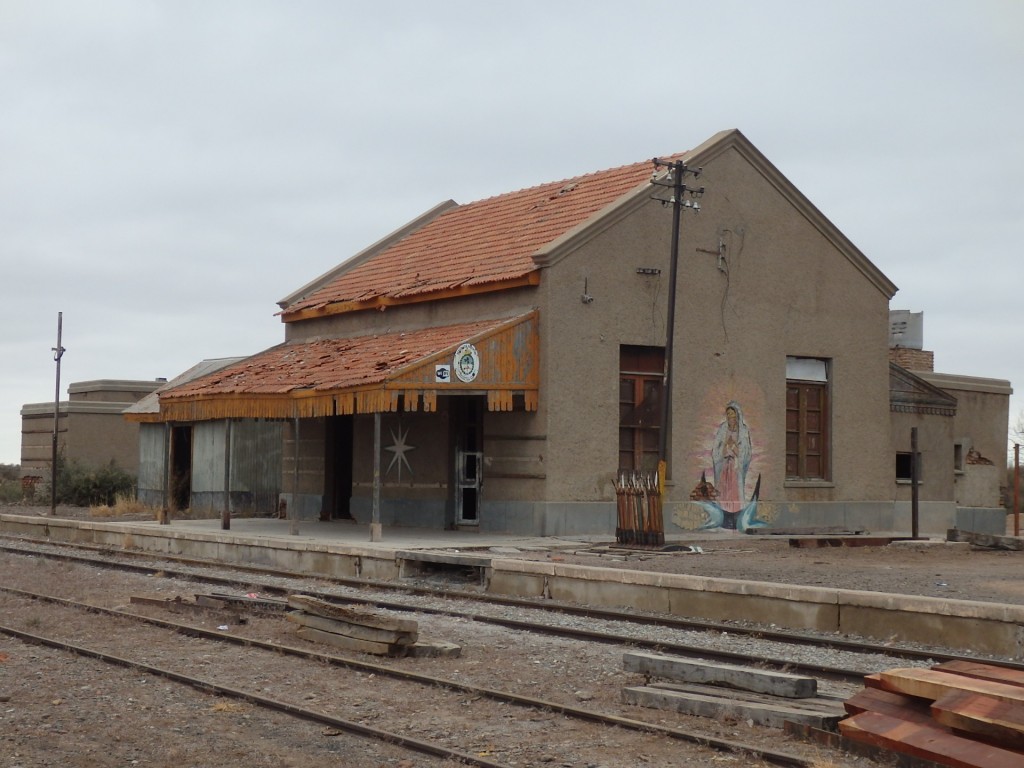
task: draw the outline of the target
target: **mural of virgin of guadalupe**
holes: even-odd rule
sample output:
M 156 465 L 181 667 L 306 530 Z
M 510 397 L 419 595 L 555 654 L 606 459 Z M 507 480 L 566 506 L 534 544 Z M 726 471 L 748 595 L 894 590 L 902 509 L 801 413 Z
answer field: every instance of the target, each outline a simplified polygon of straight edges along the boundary
M 709 485 L 703 473 L 700 483 L 691 498 L 703 507 L 708 517 L 702 528 L 706 529 L 719 527 L 744 531 L 750 528 L 763 526 L 767 523 L 757 518 L 757 508 L 760 489 L 760 476 L 750 497 L 746 497 L 746 480 L 752 457 L 752 444 L 750 432 L 744 419 L 741 407 L 736 401 L 730 401 L 725 408 L 725 419 L 717 429 L 711 452 L 714 477 L 713 484 Z
M 741 408 L 736 401 L 730 401 L 725 408 L 725 419 L 717 430 L 712 451 L 712 458 L 714 474 L 714 485 L 718 492 L 718 503 L 723 511 L 732 515 L 738 514 L 745 505 L 746 475 L 750 465 L 752 450 L 750 432 L 744 421 Z

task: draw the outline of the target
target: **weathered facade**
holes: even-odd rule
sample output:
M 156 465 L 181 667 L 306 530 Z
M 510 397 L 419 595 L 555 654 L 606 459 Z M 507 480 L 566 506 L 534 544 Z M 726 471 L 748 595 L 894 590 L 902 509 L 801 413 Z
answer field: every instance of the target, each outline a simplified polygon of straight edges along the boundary
M 124 411 L 125 419 L 138 424 L 138 474 L 137 495 L 140 502 L 151 506 L 178 510 L 189 509 L 200 514 L 227 509 L 233 514 L 265 515 L 277 512 L 281 482 L 283 428 L 281 422 L 256 419 L 223 419 L 186 423 L 160 421 L 159 393 L 239 362 L 245 358 L 205 359 Z
M 170 427 L 260 418 L 284 429 L 279 480 L 282 506 L 299 518 L 379 518 L 380 523 L 551 535 L 613 533 L 616 526 L 615 482 L 624 471 L 656 469 L 666 433 L 665 532 L 720 526 L 867 526 L 876 531 L 902 528 L 905 501 L 894 463 L 900 435 L 916 416 L 893 408 L 892 385 L 928 389 L 924 381 L 889 365 L 889 304 L 897 288 L 737 131 L 726 131 L 675 159 L 700 172 L 700 214 L 687 207 L 673 248 L 673 203 L 663 204 L 665 188 L 650 184 L 654 167 L 648 161 L 465 204 L 444 203 L 280 302 L 286 340 L 279 346 L 160 393 L 158 421 Z M 959 513 L 952 470 L 953 441 L 982 410 L 986 415 L 972 429 L 1006 435 L 1006 419 L 988 407 L 956 409 L 957 397 L 938 397 L 951 423 L 936 424 L 930 449 L 949 458 L 950 482 L 936 482 L 934 526 L 954 526 Z M 670 422 L 662 419 L 672 252 L 678 254 L 671 368 Z
M 138 426 L 125 421 L 122 416 L 124 410 L 155 390 L 162 381 L 112 380 L 99 380 L 71 383 L 68 388 L 68 400 L 59 402 L 57 409 L 57 448 L 60 456 L 87 469 L 97 469 L 113 462 L 117 467 L 133 475 L 138 471 Z M 51 476 L 54 428 L 54 406 L 52 402 L 24 404 L 22 408 L 21 474 L 30 485 L 34 479 L 48 482 Z

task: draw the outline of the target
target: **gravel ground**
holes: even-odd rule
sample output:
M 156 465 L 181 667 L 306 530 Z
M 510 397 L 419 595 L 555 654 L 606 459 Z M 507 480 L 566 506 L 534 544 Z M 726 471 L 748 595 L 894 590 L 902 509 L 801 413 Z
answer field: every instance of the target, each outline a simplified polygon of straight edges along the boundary
M 0 766 L 206 766 L 309 766 L 331 764 L 409 768 L 442 763 L 370 745 L 326 728 L 270 715 L 247 703 L 202 694 L 161 679 L 40 648 L 0 635 Z M 259 650 L 221 647 L 113 619 L 0 593 L 2 623 L 43 635 L 58 635 L 80 644 L 204 678 L 418 738 L 438 740 L 509 765 L 604 768 L 644 766 L 762 765 L 748 757 L 704 751 L 683 743 L 609 730 L 549 712 L 530 711 L 461 694 L 418 688 L 359 672 L 307 663 Z M 709 720 L 632 707 L 620 703 L 621 688 L 643 681 L 622 669 L 622 648 L 527 634 L 464 619 L 416 614 L 422 638 L 456 642 L 464 649 L 460 658 L 391 660 L 392 665 L 449 679 L 678 727 L 702 729 L 709 736 L 801 754 L 825 767 L 867 766 L 866 760 L 828 754 L 821 748 L 790 741 L 778 731 L 731 719 Z M 168 616 L 162 609 L 131 605 L 130 596 L 190 599 L 203 585 L 16 555 L 0 555 L 0 582 L 10 588 L 62 595 L 102 606 L 202 624 L 202 618 Z M 247 624 L 224 627 L 221 631 L 277 644 L 301 645 L 291 624 L 278 617 L 252 618 Z M 673 643 L 693 634 L 659 630 Z M 732 642 L 728 636 L 712 635 L 709 642 Z M 654 632 L 621 625 L 616 631 Z M 565 618 L 592 628 L 593 620 Z M 521 613 L 503 608 L 506 618 Z
M 442 764 L 389 747 L 378 747 L 319 726 L 268 714 L 251 705 L 204 695 L 163 680 L 34 646 L 0 635 L 0 768 L 35 768 L 39 766 L 282 766 L 290 768 L 329 764 L 398 768 L 417 768 Z M 810 549 L 791 548 L 786 539 L 738 534 L 700 538 L 692 551 L 654 554 L 552 541 L 553 549 L 520 552 L 515 556 L 598 566 L 1015 603 L 1024 603 L 1024 553 L 983 550 L 960 544 L 906 542 L 889 546 Z M 865 760 L 829 754 L 743 722 L 702 721 L 673 714 L 636 711 L 619 703 L 621 687 L 637 682 L 621 670 L 622 648 L 586 646 L 562 639 L 536 637 L 468 621 L 418 614 L 422 637 L 460 643 L 465 651 L 459 659 L 430 660 L 429 671 L 458 681 L 505 688 L 567 704 L 617 711 L 629 717 L 710 729 L 709 735 L 814 755 L 822 768 L 869 765 Z M 380 688 L 384 697 L 376 706 L 362 706 L 362 692 L 344 705 L 349 713 L 363 712 L 374 725 L 408 729 L 423 738 L 464 739 L 463 747 L 483 753 L 497 747 L 505 721 L 524 717 L 518 708 L 480 708 L 476 702 L 465 702 L 466 716 L 436 711 L 423 700 L 382 687 L 381 681 L 360 680 L 358 675 L 302 669 L 296 665 L 245 667 L 247 652 L 234 651 L 240 665 L 232 675 L 258 679 L 259 689 L 275 697 L 297 696 L 299 704 L 330 702 L 335 708 L 347 686 Z M 756 761 L 731 755 L 697 756 L 674 743 L 631 753 L 628 740 L 612 738 L 596 746 L 598 758 L 584 758 L 572 745 L 593 737 L 577 723 L 547 715 L 533 720 L 538 744 L 494 756 L 511 764 L 603 768 L 620 765 L 757 765 Z M 196 589 L 175 582 L 37 561 L 26 569 L 24 558 L 0 557 L 0 584 L 70 596 L 109 607 L 128 608 L 129 595 L 189 598 Z M 43 605 L 0 596 L 1 623 L 17 623 L 28 631 L 58 630 L 104 644 L 102 631 Z M 191 639 L 135 635 L 135 629 L 118 630 L 159 665 L 192 664 L 214 668 L 209 651 L 191 651 Z M 784 659 L 798 652 L 794 647 L 722 633 L 698 636 L 708 646 Z M 821 664 L 872 671 L 912 664 L 882 656 L 863 656 L 817 649 L 803 652 Z M 604 628 L 622 635 L 634 632 L 673 643 L 697 642 L 698 634 L 611 623 Z M 295 644 L 292 626 L 260 620 L 230 631 L 254 633 L 254 637 Z M 59 508 L 59 517 L 96 519 L 86 509 Z M 596 628 L 593 620 L 553 616 L 550 621 Z M 493 721 L 469 737 L 470 727 L 485 710 Z M 824 693 L 842 697 L 853 692 L 848 686 L 822 685 Z M 46 514 L 49 508 L 6 508 L 0 512 Z M 396 660 L 396 664 L 425 667 L 424 660 Z M 516 618 L 516 611 L 500 607 L 502 616 Z M 402 598 L 430 605 L 433 598 Z

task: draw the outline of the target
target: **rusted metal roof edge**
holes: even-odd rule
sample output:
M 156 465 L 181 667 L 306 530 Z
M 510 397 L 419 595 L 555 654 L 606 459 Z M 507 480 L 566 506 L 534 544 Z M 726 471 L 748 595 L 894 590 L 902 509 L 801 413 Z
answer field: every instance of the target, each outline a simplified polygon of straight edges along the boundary
M 164 422 L 189 422 L 237 418 L 290 419 L 382 412 L 411 411 L 434 412 L 438 394 L 454 395 L 487 394 L 489 411 L 511 411 L 516 396 L 522 397 L 525 410 L 537 411 L 539 399 L 539 384 L 536 323 L 539 313 L 535 309 L 510 319 L 496 321 L 494 325 L 478 333 L 457 341 L 381 376 L 379 381 L 336 389 L 302 388 L 280 393 L 250 394 L 239 392 L 198 395 L 161 402 L 160 414 L 136 414 L 132 421 L 155 423 Z M 417 372 L 432 371 L 434 365 L 449 358 L 463 344 L 480 344 L 494 337 L 508 333 L 523 323 L 530 323 L 525 354 L 530 356 L 527 367 L 529 374 L 524 378 L 504 377 L 499 381 L 459 384 L 449 387 L 429 386 L 424 375 L 418 380 L 414 379 Z

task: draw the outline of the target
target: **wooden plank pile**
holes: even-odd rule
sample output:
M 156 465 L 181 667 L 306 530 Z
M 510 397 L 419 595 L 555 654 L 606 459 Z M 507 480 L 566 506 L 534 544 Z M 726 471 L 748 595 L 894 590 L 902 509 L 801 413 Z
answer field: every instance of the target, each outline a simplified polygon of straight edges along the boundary
M 865 677 L 865 688 L 844 703 L 850 716 L 839 722 L 839 730 L 844 737 L 943 766 L 958 768 L 1024 768 L 1024 672 L 996 665 L 970 661 L 950 661 L 928 669 L 917 668 L 893 669 Z
M 393 618 L 368 610 L 343 607 L 305 595 L 290 595 L 286 601 L 290 610 L 286 619 L 299 625 L 295 633 L 304 640 L 326 644 L 349 651 L 391 656 L 458 656 L 462 650 L 459 645 L 443 642 L 422 643 L 419 639 L 418 624 L 415 620 Z
M 716 664 L 677 657 L 639 652 L 624 653 L 623 662 L 626 671 L 642 673 L 647 677 L 647 685 L 623 688 L 623 702 L 653 708 L 674 711 L 689 715 L 750 721 L 755 724 L 781 728 L 787 720 L 820 728 L 834 727 L 845 713 L 840 699 L 817 696 L 817 679 L 726 664 Z M 655 677 L 672 682 L 652 681 Z

